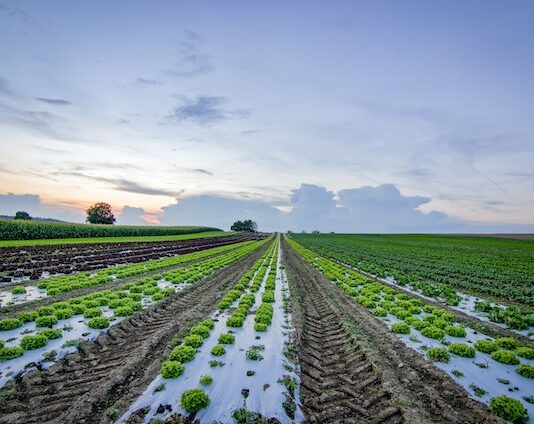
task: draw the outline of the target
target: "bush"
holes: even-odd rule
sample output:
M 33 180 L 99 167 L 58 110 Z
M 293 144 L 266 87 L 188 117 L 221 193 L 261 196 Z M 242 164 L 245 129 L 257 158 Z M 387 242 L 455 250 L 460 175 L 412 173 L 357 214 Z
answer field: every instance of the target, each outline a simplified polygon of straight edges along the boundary
M 528 419 L 528 413 L 526 409 L 519 400 L 513 399 L 504 395 L 502 396 L 495 397 L 490 400 L 490 408 L 492 413 L 506 420 L 515 424 L 525 423 Z
M 534 359 L 534 349 L 529 347 L 520 347 L 515 350 L 515 352 L 516 354 L 521 357 L 527 359 Z
M 51 327 L 54 325 L 58 322 L 58 318 L 54 315 L 47 315 L 43 316 L 39 316 L 35 321 L 37 327 Z
M 429 326 L 427 327 L 426 327 L 421 330 L 421 334 L 426 337 L 439 340 L 443 339 L 445 335 L 445 331 L 441 329 L 434 326 Z
M 94 307 L 92 308 L 86 309 L 83 314 L 84 318 L 91 318 L 98 317 L 102 315 L 102 310 L 98 307 Z
M 534 378 L 534 366 L 530 365 L 522 364 L 517 368 L 516 372 L 522 376 L 528 378 Z
M 37 349 L 43 347 L 48 343 L 48 339 L 46 336 L 37 334 L 38 335 L 32 335 L 24 336 L 21 341 L 20 343 L 20 347 L 25 350 L 30 350 Z
M 448 363 L 450 359 L 450 355 L 447 349 L 446 348 L 436 347 L 432 347 L 428 349 L 426 353 L 428 358 L 433 361 L 436 361 Z
M 494 341 L 486 340 L 479 340 L 474 344 L 475 349 L 481 352 L 490 354 L 498 350 L 498 347 Z
M 501 337 L 503 338 L 496 338 L 495 342 L 499 348 L 507 350 L 515 350 L 518 346 L 519 348 L 519 343 L 516 339 L 505 337 Z
M 224 333 L 219 336 L 218 341 L 219 344 L 233 344 L 235 341 L 235 336 L 231 333 Z
M 184 370 L 184 367 L 181 362 L 175 361 L 167 361 L 163 362 L 161 367 L 160 372 L 163 378 L 174 378 L 178 377 L 183 374 Z
M 5 331 L 14 329 L 18 328 L 23 325 L 22 324 L 22 323 L 19 319 L 15 318 L 5 318 L 1 320 L 0 321 L 0 331 Z
M 474 348 L 467 345 L 468 344 L 462 343 L 452 343 L 448 346 L 448 350 L 452 353 L 458 356 L 469 358 L 474 358 L 476 353 Z
M 466 337 L 466 331 L 463 327 L 459 326 L 455 326 L 449 325 L 445 327 L 445 331 L 449 336 L 456 337 Z
M 190 346 L 185 345 L 181 345 L 174 348 L 169 355 L 169 359 L 173 361 L 178 361 L 182 363 L 190 362 L 195 358 L 196 354 L 196 349 Z
M 191 390 L 187 390 L 182 393 L 180 401 L 180 405 L 182 409 L 191 414 L 196 412 L 206 407 L 210 404 L 210 400 L 208 396 L 203 389 L 192 389 Z
M 24 286 L 20 285 L 19 285 L 12 288 L 11 293 L 15 295 L 24 294 L 26 293 L 26 289 Z
M 103 317 L 95 317 L 91 319 L 90 319 L 87 324 L 89 328 L 96 329 L 103 329 L 109 327 L 110 322 L 109 318 Z
M 225 354 L 226 352 L 225 348 L 221 345 L 217 345 L 213 347 L 211 351 L 211 354 L 215 356 L 221 356 Z
M 409 334 L 410 332 L 410 326 L 407 324 L 403 322 L 401 322 L 393 324 L 391 329 L 394 333 L 401 334 Z
M 24 350 L 20 347 L 4 347 L 0 348 L 0 361 L 9 360 L 9 359 L 13 359 L 20 356 L 24 353 Z
M 198 335 L 204 338 L 208 337 L 210 333 L 210 328 L 202 324 L 200 324 L 191 328 L 189 332 L 190 335 Z
M 213 380 L 213 378 L 209 375 L 202 375 L 200 378 L 200 384 L 206 386 L 211 384 Z
M 520 362 L 518 358 L 516 356 L 512 351 L 503 350 L 500 350 L 493 352 L 491 356 L 495 360 L 502 363 L 512 365 L 518 365 Z
M 62 335 L 62 330 L 60 329 L 56 329 L 46 328 L 38 333 L 38 335 L 42 335 L 46 337 L 50 340 L 57 339 L 61 337 Z
M 198 335 L 189 335 L 183 339 L 183 344 L 195 348 L 199 348 L 203 343 L 203 337 Z

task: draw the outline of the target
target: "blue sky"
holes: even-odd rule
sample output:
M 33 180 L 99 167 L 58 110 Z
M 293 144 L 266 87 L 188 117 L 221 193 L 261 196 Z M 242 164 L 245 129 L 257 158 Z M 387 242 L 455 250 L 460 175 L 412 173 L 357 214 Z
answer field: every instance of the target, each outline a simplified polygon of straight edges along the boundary
M 225 224 L 248 213 L 267 229 L 314 229 L 345 231 L 534 231 L 534 119 L 534 3 L 485 1 L 309 1 L 305 2 L 185 1 L 0 1 L 0 214 L 25 207 L 32 213 L 83 221 L 83 209 L 94 201 L 109 201 L 118 212 L 125 208 L 123 223 L 161 222 L 171 224 Z

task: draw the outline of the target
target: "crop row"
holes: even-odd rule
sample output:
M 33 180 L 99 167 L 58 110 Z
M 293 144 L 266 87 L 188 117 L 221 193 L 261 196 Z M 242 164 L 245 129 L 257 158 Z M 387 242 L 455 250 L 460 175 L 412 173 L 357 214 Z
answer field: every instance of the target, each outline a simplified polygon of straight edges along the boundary
M 124 285 L 121 289 L 97 291 L 87 295 L 72 298 L 65 301 L 56 302 L 46 307 L 39 307 L 34 310 L 22 312 L 15 318 L 7 318 L 0 320 L 0 331 L 8 332 L 8 339 L 3 341 L 0 350 L 0 360 L 12 359 L 21 355 L 26 350 L 32 350 L 45 346 L 49 340 L 53 340 L 62 336 L 60 328 L 52 328 L 58 325 L 66 324 L 69 319 L 80 315 L 89 320 L 86 325 L 90 328 L 103 329 L 108 327 L 111 320 L 130 315 L 142 309 L 146 304 L 159 301 L 175 292 L 174 286 L 159 288 L 169 278 L 177 289 L 181 289 L 184 284 L 191 284 L 237 261 L 265 243 L 265 240 L 247 244 L 224 254 L 195 264 L 189 267 L 184 268 L 179 279 L 171 272 L 144 278 L 137 282 Z M 34 335 L 27 334 L 33 332 L 39 328 L 45 329 Z M 14 336 L 13 330 L 25 327 Z M 109 317 L 103 316 L 109 311 L 114 313 Z M 13 345 L 14 341 L 21 341 L 19 346 Z
M 500 378 L 498 385 L 510 384 L 510 380 L 518 381 L 517 386 L 532 387 L 528 379 L 534 378 L 534 349 L 523 345 L 515 338 L 503 338 L 495 339 L 487 338 L 475 331 L 460 324 L 454 315 L 439 307 L 424 304 L 420 299 L 416 299 L 389 286 L 366 277 L 350 269 L 318 255 L 292 240 L 288 243 L 310 264 L 320 271 L 324 276 L 345 291 L 355 302 L 368 309 L 379 319 L 385 321 L 392 332 L 396 333 L 408 345 L 426 355 L 428 359 L 446 364 L 454 357 L 456 366 L 463 367 L 472 374 L 477 374 L 472 368 L 491 368 L 492 372 L 502 372 L 508 379 Z M 489 400 L 490 406 L 496 414 L 501 414 L 500 408 L 492 405 L 505 403 L 523 418 L 527 413 L 527 409 L 517 397 L 523 391 L 514 392 L 515 397 L 507 397 L 503 400 L 499 395 Z M 476 396 L 484 396 L 487 392 L 479 386 L 470 387 Z M 488 391 L 499 393 L 503 391 L 502 387 L 493 387 L 490 381 Z M 478 363 L 470 361 L 477 356 L 484 360 Z M 533 400 L 528 395 L 522 399 L 528 404 Z M 469 358 L 469 361 L 460 362 L 460 358 Z M 461 376 L 453 373 L 451 369 L 445 369 L 456 376 Z M 515 377 L 510 372 L 515 369 Z M 516 415 L 506 415 L 507 419 Z
M 295 234 L 294 239 L 325 256 L 336 259 L 381 278 L 392 277 L 400 284 L 429 281 L 479 293 L 487 294 L 505 299 L 510 299 L 534 306 L 534 242 L 477 237 L 423 236 L 397 235 L 307 235 Z M 449 301 L 454 302 L 454 296 L 450 296 Z M 448 297 L 445 291 L 443 297 Z
M 10 220 L 0 219 L 0 240 L 21 240 L 44 239 L 79 238 L 96 237 L 111 237 L 172 235 L 189 234 L 211 231 L 220 231 L 219 229 L 208 227 L 196 227 L 192 226 L 188 227 L 140 226 L 131 226 L 88 224 L 54 223 L 48 222 L 32 221 Z

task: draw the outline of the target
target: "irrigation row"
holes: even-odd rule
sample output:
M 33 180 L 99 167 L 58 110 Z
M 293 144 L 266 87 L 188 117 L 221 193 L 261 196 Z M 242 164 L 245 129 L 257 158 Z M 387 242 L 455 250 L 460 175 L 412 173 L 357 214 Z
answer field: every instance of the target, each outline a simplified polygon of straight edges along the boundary
M 534 414 L 534 349 L 523 345 L 516 339 L 503 337 L 497 339 L 484 335 L 472 328 L 460 325 L 455 315 L 442 308 L 425 304 L 421 301 L 388 285 L 363 276 L 359 273 L 318 255 L 292 240 L 288 240 L 289 244 L 310 264 L 320 271 L 324 276 L 342 289 L 360 305 L 368 309 L 407 345 L 445 371 L 451 378 L 465 389 L 472 398 L 487 404 L 496 415 L 509 419 L 521 419 Z

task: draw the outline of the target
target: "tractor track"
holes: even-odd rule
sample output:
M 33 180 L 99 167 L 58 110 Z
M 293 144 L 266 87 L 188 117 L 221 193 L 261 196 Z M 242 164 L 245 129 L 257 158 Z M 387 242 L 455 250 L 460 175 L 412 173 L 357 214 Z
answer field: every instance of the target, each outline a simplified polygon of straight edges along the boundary
M 5 399 L 0 405 L 0 424 L 31 423 L 106 423 L 110 421 L 105 412 L 112 406 L 125 410 L 130 402 L 137 397 L 157 374 L 170 340 L 180 331 L 185 331 L 199 320 L 206 318 L 216 307 L 217 302 L 223 295 L 266 249 L 266 244 L 246 257 L 189 288 L 152 307 L 121 322 L 100 335 L 96 341 L 83 343 L 77 352 L 67 356 L 46 371 L 31 372 L 9 383 L 0 393 Z
M 297 344 L 298 357 L 301 368 L 301 381 L 300 390 L 303 410 L 308 423 L 379 423 L 396 424 L 405 422 L 402 410 L 392 404 L 390 393 L 384 390 L 381 375 L 366 353 L 343 326 L 340 317 L 329 304 L 316 282 L 306 275 L 290 253 L 288 263 L 291 274 L 295 277 L 296 289 L 301 302 L 297 320 L 301 324 Z
M 297 320 L 303 322 L 298 349 L 302 351 L 299 355 L 302 369 L 301 395 L 303 402 L 303 410 L 310 423 L 330 422 L 335 423 L 394 423 L 401 422 L 422 424 L 433 423 L 479 424 L 486 423 L 503 423 L 500 419 L 491 415 L 486 406 L 469 398 L 468 394 L 442 371 L 405 345 L 384 324 L 355 302 L 345 293 L 308 264 L 284 242 L 284 252 L 288 270 L 294 277 L 297 292 L 302 298 L 301 313 Z

